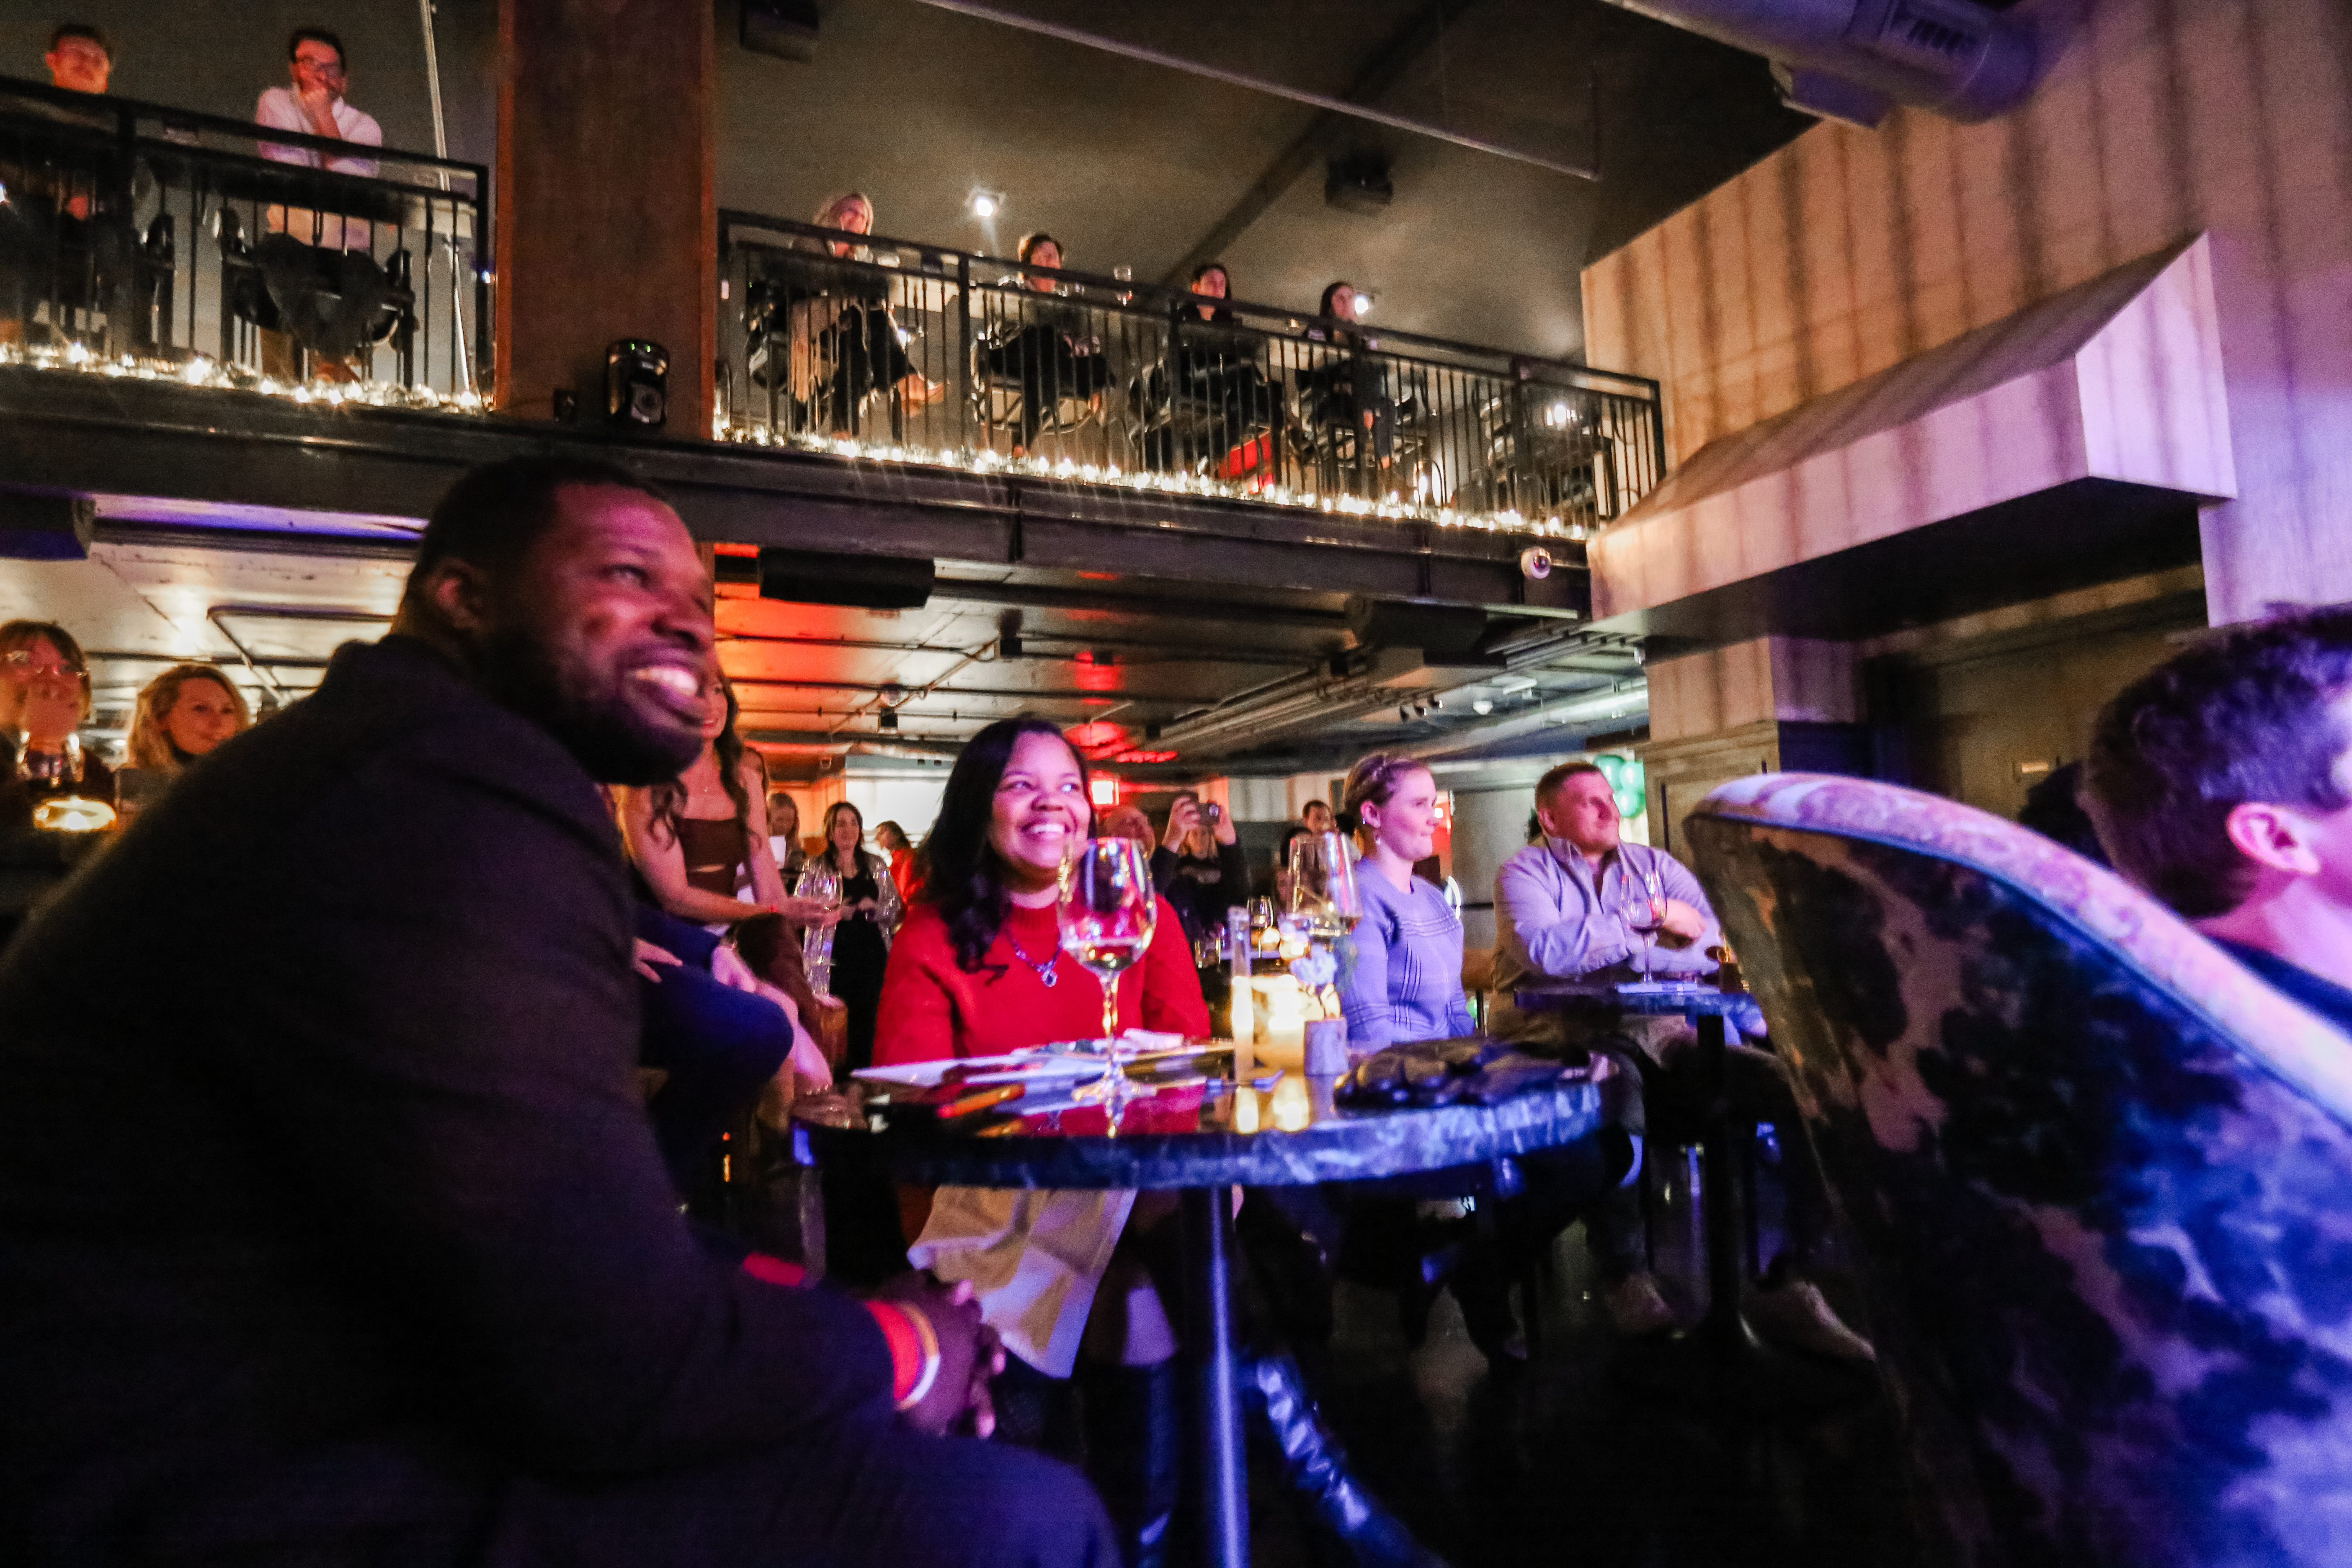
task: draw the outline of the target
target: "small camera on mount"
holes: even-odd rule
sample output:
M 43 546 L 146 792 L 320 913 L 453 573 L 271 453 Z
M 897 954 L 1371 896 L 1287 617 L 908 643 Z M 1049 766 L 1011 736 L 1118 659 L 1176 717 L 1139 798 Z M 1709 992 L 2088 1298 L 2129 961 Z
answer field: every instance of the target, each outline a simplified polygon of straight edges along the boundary
M 1519 557 L 1519 565 L 1524 575 L 1530 580 L 1541 580 L 1549 576 L 1554 565 L 1553 558 L 1548 550 L 1539 546 L 1532 546 L 1522 552 Z

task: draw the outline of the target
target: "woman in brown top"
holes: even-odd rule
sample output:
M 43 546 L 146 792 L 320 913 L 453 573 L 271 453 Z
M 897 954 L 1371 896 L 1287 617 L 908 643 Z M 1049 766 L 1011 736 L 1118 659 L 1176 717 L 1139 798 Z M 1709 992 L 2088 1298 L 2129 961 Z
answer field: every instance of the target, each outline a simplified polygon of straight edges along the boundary
M 806 984 L 797 928 L 838 918 L 834 910 L 787 895 L 770 847 L 764 814 L 753 805 L 765 800 L 765 776 L 757 755 L 749 752 L 734 728 L 740 709 L 723 675 L 706 691 L 705 749 L 674 782 L 621 791 L 621 826 L 630 858 L 656 905 L 673 916 L 702 925 L 734 929 L 738 949 L 754 972 L 792 996 L 807 1027 L 833 1055 L 838 1051 L 838 1003 L 827 1008 Z M 751 902 L 735 896 L 747 873 Z

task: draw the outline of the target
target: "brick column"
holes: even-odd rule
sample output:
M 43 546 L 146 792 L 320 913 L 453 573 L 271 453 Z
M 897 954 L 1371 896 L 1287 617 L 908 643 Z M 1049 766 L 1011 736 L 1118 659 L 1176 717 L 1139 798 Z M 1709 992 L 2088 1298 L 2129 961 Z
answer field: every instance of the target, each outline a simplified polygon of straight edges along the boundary
M 713 11 L 707 0 L 500 0 L 500 71 L 497 182 L 497 401 L 501 411 L 520 418 L 550 418 L 557 389 L 576 389 L 585 419 L 602 410 L 604 349 L 618 338 L 649 338 L 669 350 L 667 435 L 707 437 L 711 427 L 716 326 L 716 251 L 713 135 L 716 70 Z

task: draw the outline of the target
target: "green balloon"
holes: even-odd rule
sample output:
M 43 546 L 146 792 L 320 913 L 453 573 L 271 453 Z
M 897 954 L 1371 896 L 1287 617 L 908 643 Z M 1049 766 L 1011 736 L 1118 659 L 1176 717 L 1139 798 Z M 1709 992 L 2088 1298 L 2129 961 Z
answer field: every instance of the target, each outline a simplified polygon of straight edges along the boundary
M 1645 771 L 1639 760 L 1614 753 L 1602 753 L 1594 757 L 1593 762 L 1610 784 L 1621 816 L 1630 817 L 1641 816 L 1646 805 Z

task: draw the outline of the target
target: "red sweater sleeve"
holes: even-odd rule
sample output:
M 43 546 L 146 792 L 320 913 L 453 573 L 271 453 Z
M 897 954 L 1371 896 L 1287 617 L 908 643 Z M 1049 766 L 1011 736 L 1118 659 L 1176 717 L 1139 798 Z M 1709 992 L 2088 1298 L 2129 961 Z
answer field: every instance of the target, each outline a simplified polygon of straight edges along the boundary
M 1176 911 L 1164 896 L 1157 898 L 1158 914 L 1152 941 L 1146 953 L 1143 967 L 1142 1027 L 1155 1031 L 1180 1033 L 1189 1038 L 1204 1038 L 1211 1033 L 1211 1019 L 1189 942 Z
M 911 908 L 891 945 L 879 1001 L 875 1046 L 877 1066 L 947 1058 L 955 1055 L 955 1013 L 949 982 L 954 962 L 946 925 L 933 906 L 923 902 Z

